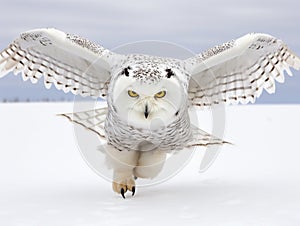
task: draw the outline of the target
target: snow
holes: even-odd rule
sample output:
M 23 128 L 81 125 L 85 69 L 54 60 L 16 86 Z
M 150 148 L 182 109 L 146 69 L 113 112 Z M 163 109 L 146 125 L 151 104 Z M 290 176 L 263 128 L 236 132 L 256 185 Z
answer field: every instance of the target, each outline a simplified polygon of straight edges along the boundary
M 200 162 L 204 149 L 199 150 L 188 165 L 177 175 L 171 179 L 158 185 L 138 188 L 136 195 L 123 200 L 120 196 L 112 192 L 111 185 L 92 171 L 82 158 L 77 148 L 72 125 L 65 118 L 56 117 L 56 113 L 72 112 L 72 103 L 25 103 L 23 104 L 0 104 L 0 134 L 1 140 L 0 163 L 0 225 L 11 226 L 83 225 L 87 226 L 98 225 L 206 225 L 238 226 L 253 225 L 257 226 L 264 225 L 287 225 L 291 226 L 300 224 L 300 178 L 299 151 L 300 105 L 253 105 L 228 107 L 226 111 L 226 139 L 235 145 L 224 145 L 215 163 L 205 173 L 199 173 Z

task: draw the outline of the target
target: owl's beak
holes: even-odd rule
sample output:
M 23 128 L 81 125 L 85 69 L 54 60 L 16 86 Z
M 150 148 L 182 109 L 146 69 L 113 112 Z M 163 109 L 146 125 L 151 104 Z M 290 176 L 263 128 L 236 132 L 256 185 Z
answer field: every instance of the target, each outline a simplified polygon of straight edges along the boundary
M 146 120 L 148 118 L 149 114 L 148 104 L 146 104 L 145 107 L 144 113 Z

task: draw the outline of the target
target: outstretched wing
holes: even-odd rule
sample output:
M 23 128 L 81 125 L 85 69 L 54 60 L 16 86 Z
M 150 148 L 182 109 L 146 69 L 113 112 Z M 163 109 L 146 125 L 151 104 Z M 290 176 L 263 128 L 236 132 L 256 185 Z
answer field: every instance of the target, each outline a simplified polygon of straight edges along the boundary
M 231 104 L 254 102 L 261 94 L 264 89 L 269 93 L 275 93 L 275 81 L 284 82 L 284 71 L 291 75 L 290 67 L 298 70 L 300 67 L 300 59 L 281 41 L 269 35 L 263 34 L 248 34 L 238 39 L 213 48 L 205 52 L 194 57 L 190 58 L 185 61 L 187 66 L 190 70 L 191 76 L 189 87 L 189 95 L 190 103 L 195 106 L 208 106 L 225 102 Z
M 24 80 L 30 79 L 34 84 L 43 76 L 45 85 L 49 89 L 53 83 L 56 88 L 65 92 L 70 92 L 84 96 L 101 97 L 105 97 L 110 79 L 110 72 L 111 68 L 118 60 L 121 56 L 111 52 L 98 45 L 76 35 L 67 34 L 61 31 L 54 29 L 38 29 L 23 33 L 4 50 L 0 54 L 0 78 L 12 71 L 17 75 L 20 71 Z
M 69 113 L 59 114 L 59 116 L 63 116 L 67 118 L 72 122 L 81 126 L 82 126 L 88 130 L 89 130 L 96 133 L 99 137 L 100 138 L 104 139 L 105 137 L 105 133 L 104 126 L 105 120 L 107 113 L 107 107 L 101 107 L 103 108 L 99 108 L 92 110 L 79 112 Z
M 192 139 L 187 143 L 186 147 L 189 148 L 189 147 L 202 146 L 220 145 L 225 144 L 230 144 L 232 143 L 228 142 L 216 137 L 215 136 L 204 131 L 195 126 L 192 125 L 191 127 L 192 131 Z

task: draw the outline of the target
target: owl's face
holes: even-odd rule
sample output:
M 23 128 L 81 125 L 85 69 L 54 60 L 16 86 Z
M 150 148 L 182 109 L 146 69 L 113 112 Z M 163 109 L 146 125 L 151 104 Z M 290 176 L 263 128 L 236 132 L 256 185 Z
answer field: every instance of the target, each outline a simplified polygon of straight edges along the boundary
M 183 103 L 187 101 L 187 97 L 184 94 L 185 92 L 176 74 L 181 72 L 175 69 L 171 69 L 164 66 L 154 69 L 147 68 L 147 65 L 139 65 L 132 65 L 129 67 L 123 68 L 119 74 L 114 84 L 112 96 L 112 103 L 118 115 L 122 120 L 135 127 L 145 129 L 156 129 L 170 124 L 178 117 L 179 113 L 182 109 Z

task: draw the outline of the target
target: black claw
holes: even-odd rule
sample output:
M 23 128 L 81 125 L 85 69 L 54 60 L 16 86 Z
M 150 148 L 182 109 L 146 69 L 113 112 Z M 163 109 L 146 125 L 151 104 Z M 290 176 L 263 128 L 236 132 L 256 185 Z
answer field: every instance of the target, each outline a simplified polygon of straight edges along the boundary
M 134 176 L 134 180 L 137 180 L 139 178 L 136 176 Z
M 136 190 L 134 185 L 132 188 L 132 196 L 134 196 Z
M 121 194 L 124 199 L 125 199 L 125 192 L 124 188 L 121 188 Z

